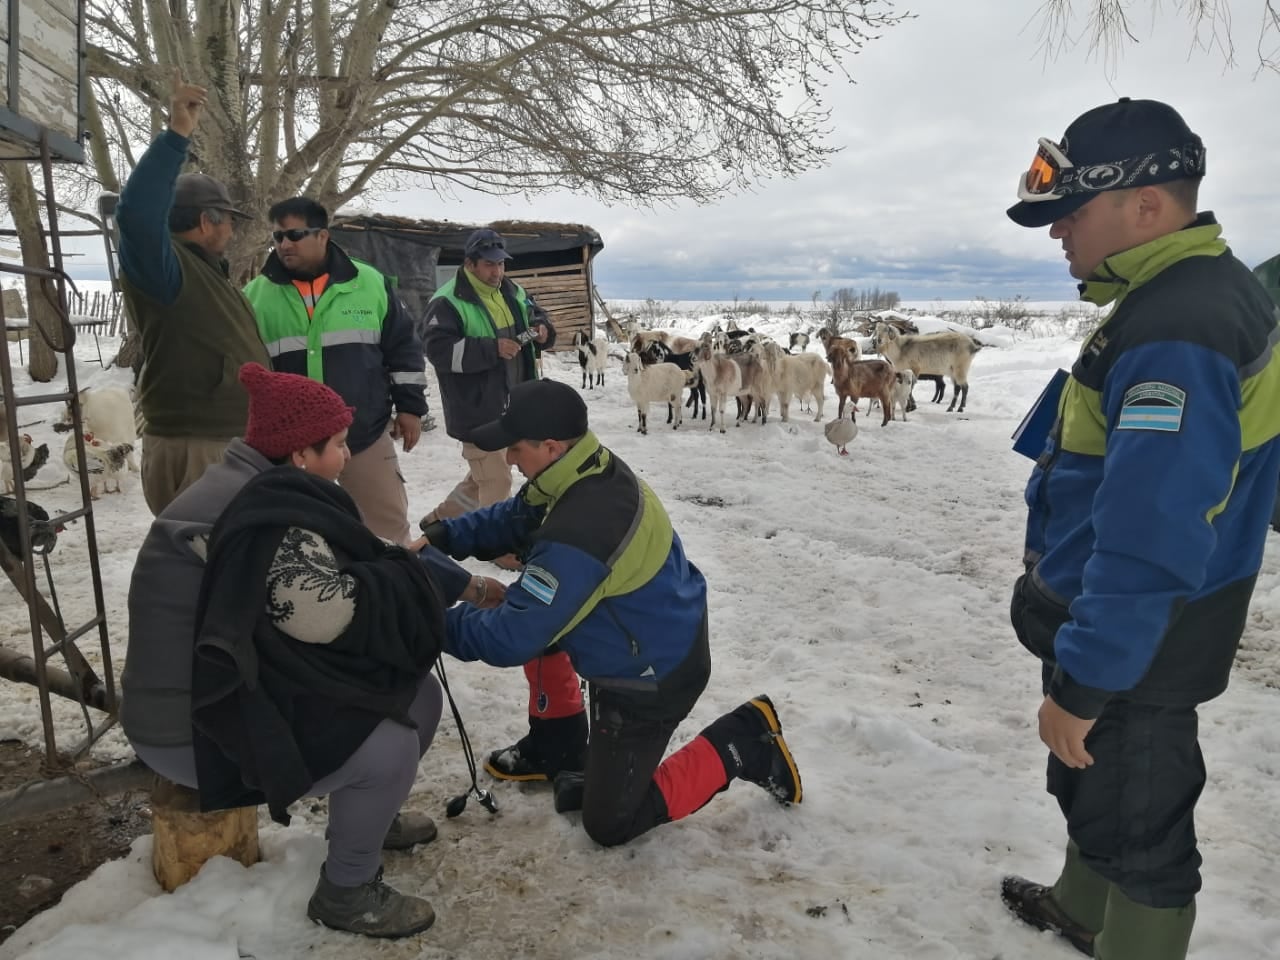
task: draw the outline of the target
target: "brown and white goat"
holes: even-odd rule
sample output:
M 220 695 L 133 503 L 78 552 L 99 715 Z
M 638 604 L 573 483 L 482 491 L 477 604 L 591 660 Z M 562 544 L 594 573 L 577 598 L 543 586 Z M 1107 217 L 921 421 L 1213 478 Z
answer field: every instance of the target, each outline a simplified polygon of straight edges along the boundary
M 721 434 L 725 433 L 725 407 L 730 396 L 736 397 L 742 391 L 741 366 L 731 358 L 715 351 L 709 340 L 701 345 L 695 354 L 697 366 L 708 394 L 709 404 L 712 410 L 710 428 L 714 428 L 718 420 Z
M 858 400 L 863 397 L 875 397 L 880 403 L 883 410 L 882 426 L 888 423 L 892 416 L 891 391 L 896 381 L 894 365 L 886 360 L 854 360 L 846 347 L 838 345 L 831 348 L 832 378 L 839 399 L 838 416 L 842 417 L 847 399 L 852 401 L 855 417 Z

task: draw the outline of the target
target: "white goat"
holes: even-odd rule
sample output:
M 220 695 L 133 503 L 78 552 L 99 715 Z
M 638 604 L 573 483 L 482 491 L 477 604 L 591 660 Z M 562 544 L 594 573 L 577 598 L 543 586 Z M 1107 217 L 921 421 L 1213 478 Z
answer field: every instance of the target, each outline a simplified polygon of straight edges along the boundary
M 967 377 L 973 357 L 983 346 L 964 333 L 950 331 L 928 334 L 904 335 L 891 325 L 881 323 L 876 326 L 874 333 L 874 348 L 899 370 L 909 369 L 918 376 L 925 374 L 950 376 L 953 384 L 953 397 L 947 412 L 954 411 L 959 400 L 958 412 L 964 411 L 968 390 Z
M 708 404 L 712 409 L 710 428 L 714 428 L 718 417 L 721 434 L 725 433 L 725 408 L 729 397 L 738 395 L 742 389 L 741 374 L 741 367 L 729 357 L 715 351 L 708 337 L 695 354 L 697 367 L 700 372 L 708 394 Z
M 810 353 L 780 356 L 779 371 L 776 382 L 781 418 L 785 422 L 789 420 L 789 407 L 792 396 L 802 399 L 812 396 L 815 400 L 817 411 L 814 421 L 821 421 L 823 417 L 825 381 L 832 369 L 820 356 Z
M 573 333 L 572 345 L 577 349 L 579 362 L 582 369 L 583 389 L 593 389 L 598 382 L 603 387 L 605 369 L 608 357 L 608 343 L 604 338 L 589 339 L 584 331 L 579 330 Z
M 678 429 L 682 421 L 682 396 L 686 381 L 686 372 L 677 366 L 669 363 L 658 363 L 647 366 L 642 364 L 639 354 L 633 351 L 626 356 L 625 365 L 629 394 L 636 405 L 638 418 L 638 433 L 647 434 L 647 415 L 649 407 L 653 402 L 667 402 L 673 413 L 673 429 Z
M 910 407 L 911 396 L 916 380 L 916 374 L 909 369 L 904 369 L 896 372 L 894 385 L 891 390 L 890 396 L 893 409 L 902 408 L 902 419 L 905 423 L 907 419 L 906 415 Z

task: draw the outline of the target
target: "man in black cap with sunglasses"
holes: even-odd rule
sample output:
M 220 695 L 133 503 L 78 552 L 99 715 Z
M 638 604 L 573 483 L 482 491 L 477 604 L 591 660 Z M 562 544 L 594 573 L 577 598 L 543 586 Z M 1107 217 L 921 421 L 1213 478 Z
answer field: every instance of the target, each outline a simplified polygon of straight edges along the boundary
M 426 353 L 437 373 L 447 434 L 460 442 L 468 473 L 439 505 L 422 519 L 423 525 L 505 500 L 511 493 L 511 474 L 502 449 L 484 451 L 472 442 L 472 430 L 502 414 L 514 385 L 539 378 L 538 355 L 554 346 L 556 333 L 547 315 L 523 288 L 505 276 L 507 260 L 513 259 L 501 234 L 488 227 L 471 232 L 464 245 L 464 261 L 457 274 L 437 291 L 428 305 L 425 341 Z M 518 567 L 513 557 L 499 557 L 494 561 L 511 570 Z
M 1103 960 L 1180 960 L 1185 957 L 1201 882 L 1193 810 L 1207 779 L 1197 736 L 1197 706 L 1225 690 L 1260 564 L 1280 470 L 1280 365 L 1276 309 L 1259 283 L 1227 247 L 1212 213 L 1197 213 L 1197 191 L 1205 170 L 1205 147 L 1174 109 L 1158 101 L 1124 99 L 1089 111 L 1070 124 L 1061 142 L 1043 141 L 1007 215 L 1020 226 L 1045 228 L 1061 245 L 1082 299 L 1112 309 L 1086 341 L 1063 389 L 1056 420 L 1027 485 L 1026 573 L 1016 582 L 1010 616 L 1019 640 L 1041 660 L 1044 697 L 1039 713 L 1040 738 L 1050 748 L 1047 785 L 1066 818 L 1068 841 L 1064 868 L 1052 888 L 1010 875 L 1002 884 L 1003 900 L 1022 921 L 1064 936 L 1081 952 Z
M 332 387 L 353 409 L 354 419 L 347 435 L 351 456 L 338 481 L 355 501 L 368 528 L 381 538 L 404 545 L 410 541 L 407 495 L 393 440 L 400 439 L 404 453 L 412 450 L 421 438 L 421 418 L 427 413 L 425 366 L 422 343 L 392 282 L 370 264 L 352 258 L 330 239 L 328 211 L 312 198 L 296 197 L 277 202 L 269 211 L 274 247 L 259 275 L 245 287 L 275 371 L 304 375 Z
M 156 516 L 211 465 L 219 462 L 231 439 L 244 434 L 249 400 L 236 375 L 244 362 L 269 363 L 249 304 L 229 276 L 225 256 L 237 220 L 250 219 L 234 205 L 224 184 L 202 173 L 180 173 L 208 96 L 205 88 L 184 82 L 180 72 L 175 74 L 169 124 L 143 155 L 123 188 L 117 212 L 120 240 L 121 285 L 128 315 L 141 342 L 143 363 L 138 380 L 138 404 L 143 418 L 142 485 L 147 505 Z

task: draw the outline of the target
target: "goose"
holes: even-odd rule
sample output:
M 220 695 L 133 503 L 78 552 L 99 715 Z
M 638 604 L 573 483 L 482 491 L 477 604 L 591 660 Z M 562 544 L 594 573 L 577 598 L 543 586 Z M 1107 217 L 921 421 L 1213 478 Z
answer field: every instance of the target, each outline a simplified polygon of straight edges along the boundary
M 846 445 L 856 437 L 858 430 L 856 423 L 851 419 L 840 417 L 825 424 L 824 433 L 827 440 L 837 447 L 837 452 L 842 456 L 848 456 Z

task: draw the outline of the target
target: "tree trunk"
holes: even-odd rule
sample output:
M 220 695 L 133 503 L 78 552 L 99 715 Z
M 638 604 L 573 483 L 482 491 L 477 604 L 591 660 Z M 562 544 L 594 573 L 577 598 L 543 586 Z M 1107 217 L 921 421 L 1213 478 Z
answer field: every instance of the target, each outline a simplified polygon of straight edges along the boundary
M 49 269 L 50 264 L 43 233 L 38 199 L 29 166 L 20 162 L 8 162 L 0 165 L 7 190 L 10 213 L 18 233 L 24 266 Z M 49 343 L 61 345 L 61 331 L 57 311 L 47 298 L 46 290 L 56 296 L 56 287 L 35 278 L 25 278 L 30 329 L 28 357 L 28 371 L 34 382 L 50 382 L 58 372 L 57 354 L 50 348 Z

